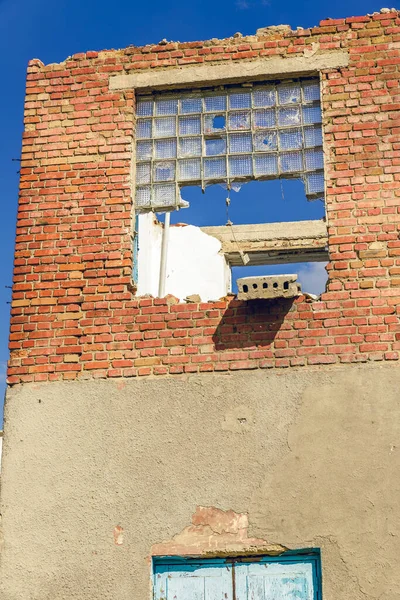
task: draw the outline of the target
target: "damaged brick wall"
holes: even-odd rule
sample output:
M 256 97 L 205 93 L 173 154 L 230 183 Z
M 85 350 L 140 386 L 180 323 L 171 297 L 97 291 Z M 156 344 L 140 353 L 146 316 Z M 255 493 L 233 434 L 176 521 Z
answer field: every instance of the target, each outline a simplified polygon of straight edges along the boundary
M 384 9 L 374 15 L 322 21 L 315 29 L 266 29 L 253 36 L 187 43 L 169 43 L 122 50 L 77 54 L 60 64 L 43 65 L 38 59 L 30 62 L 28 69 L 11 323 L 9 383 L 100 377 L 111 377 L 336 363 L 399 359 L 400 253 L 399 227 L 400 215 L 400 95 L 398 85 L 400 62 L 400 17 L 398 11 Z M 303 296 L 295 300 L 251 305 L 229 297 L 210 303 L 177 304 L 175 299 L 136 298 L 131 285 L 132 245 L 131 149 L 134 138 L 134 93 L 109 90 L 109 76 L 146 69 L 163 69 L 199 63 L 219 64 L 223 61 L 250 61 L 255 58 L 306 56 L 338 49 L 349 51 L 349 67 L 322 71 L 322 102 L 324 113 L 326 193 L 330 256 L 328 288 L 319 301 L 311 302 Z

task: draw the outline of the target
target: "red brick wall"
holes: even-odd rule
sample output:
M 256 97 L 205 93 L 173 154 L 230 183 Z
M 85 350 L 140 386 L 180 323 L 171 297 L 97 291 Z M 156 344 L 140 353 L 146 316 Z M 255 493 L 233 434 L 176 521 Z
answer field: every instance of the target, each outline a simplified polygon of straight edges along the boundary
M 11 324 L 9 383 L 97 377 L 110 377 L 323 364 L 376 360 L 398 360 L 400 345 L 399 321 L 400 303 L 400 14 L 391 12 L 369 16 L 322 21 L 318 28 L 209 42 L 177 43 L 75 55 L 61 64 L 44 66 L 38 59 L 30 62 L 28 71 Z M 108 82 L 110 74 L 196 63 L 252 59 L 262 56 L 302 54 L 316 42 L 321 50 L 349 49 L 350 67 L 322 72 L 325 143 L 330 258 L 328 290 L 317 303 L 302 297 L 292 303 L 287 301 L 247 304 L 230 297 L 213 303 L 177 304 L 175 299 L 136 298 L 131 287 L 132 255 L 131 249 L 132 203 L 130 184 L 131 147 L 134 136 L 134 98 L 132 92 L 109 92 Z

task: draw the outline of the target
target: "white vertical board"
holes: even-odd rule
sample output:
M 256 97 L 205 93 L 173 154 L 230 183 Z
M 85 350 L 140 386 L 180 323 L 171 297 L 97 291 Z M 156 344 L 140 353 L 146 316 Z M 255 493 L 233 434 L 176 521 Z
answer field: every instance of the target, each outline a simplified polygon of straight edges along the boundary
M 201 563 L 189 563 L 191 564 L 157 565 L 154 574 L 154 600 L 233 600 L 232 567 L 230 564 L 222 564 L 215 566 L 211 563 L 207 564 Z
M 235 565 L 236 596 L 235 600 L 314 600 L 315 597 L 313 575 L 313 565 L 309 562 L 284 562 L 263 562 L 247 564 L 239 563 Z

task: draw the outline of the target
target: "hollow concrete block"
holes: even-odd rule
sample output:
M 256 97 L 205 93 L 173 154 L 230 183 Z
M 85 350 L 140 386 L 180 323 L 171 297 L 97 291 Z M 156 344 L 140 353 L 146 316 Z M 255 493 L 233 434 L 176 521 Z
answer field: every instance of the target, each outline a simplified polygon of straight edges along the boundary
M 301 294 L 301 287 L 297 280 L 297 274 L 286 274 L 282 275 L 277 275 L 250 277 L 241 278 L 237 280 L 238 290 L 238 299 L 243 300 L 263 299 L 284 297 L 282 298 L 292 298 Z

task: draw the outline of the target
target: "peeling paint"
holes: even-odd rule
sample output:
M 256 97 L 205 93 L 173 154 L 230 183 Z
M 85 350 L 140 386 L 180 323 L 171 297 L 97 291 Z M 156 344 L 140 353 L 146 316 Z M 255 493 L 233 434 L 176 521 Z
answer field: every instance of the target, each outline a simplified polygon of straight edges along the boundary
M 124 537 L 124 531 L 122 527 L 118 525 L 116 526 L 115 527 L 113 533 L 114 539 L 114 543 L 119 546 L 123 545 Z

